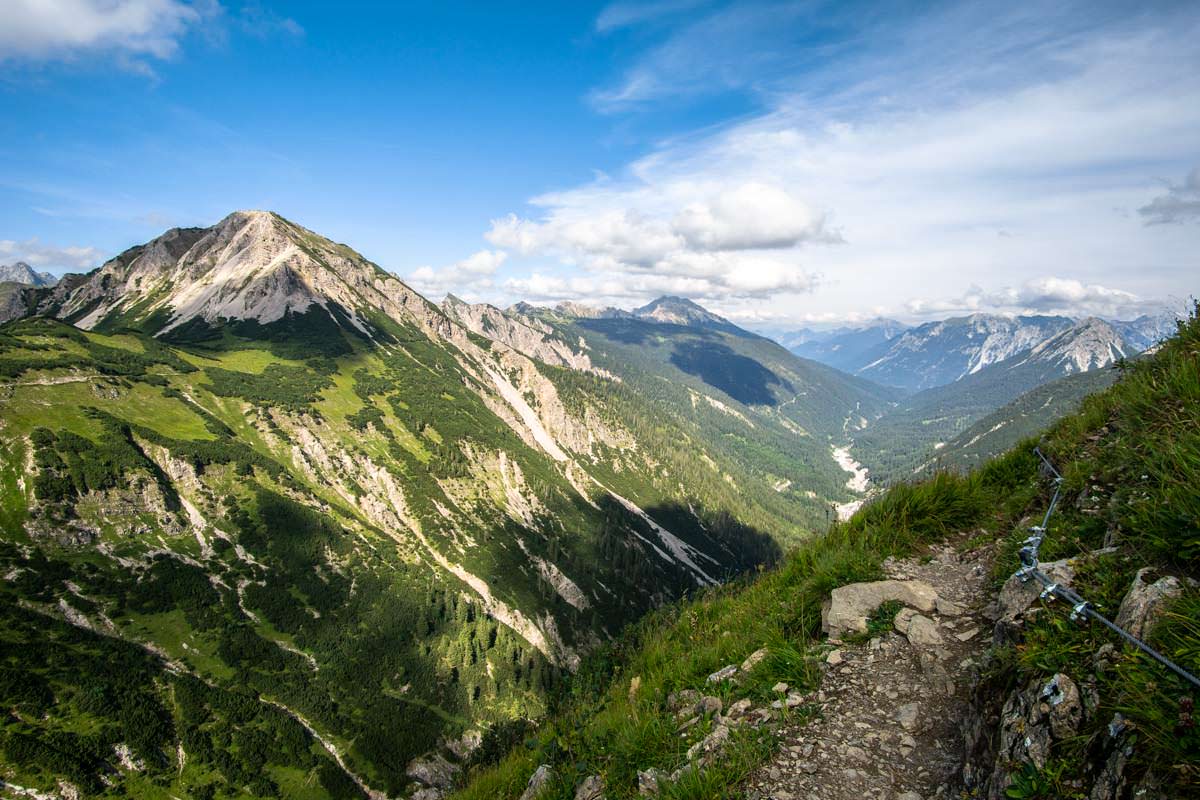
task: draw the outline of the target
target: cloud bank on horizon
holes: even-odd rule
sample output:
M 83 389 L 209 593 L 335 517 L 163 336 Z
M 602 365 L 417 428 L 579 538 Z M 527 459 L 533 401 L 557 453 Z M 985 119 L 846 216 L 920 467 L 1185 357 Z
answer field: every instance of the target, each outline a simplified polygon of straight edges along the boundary
M 1182 7 L 1163 6 L 1130 12 L 1090 5 L 1039 8 L 953 4 L 901 21 L 881 12 L 859 19 L 837 18 L 837 10 L 792 3 L 721 4 L 663 3 L 653 7 L 614 5 L 599 16 L 598 29 L 656 24 L 667 29 L 615 84 L 590 95 L 604 113 L 631 114 L 663 97 L 742 89 L 762 95 L 765 110 L 698 135 L 667 140 L 616 179 L 604 178 L 534 197 L 529 212 L 494 220 L 486 238 L 517 255 L 549 255 L 560 265 L 509 278 L 499 286 L 514 298 L 635 303 L 654 293 L 686 294 L 748 323 L 819 322 L 888 315 L 914 318 L 976 312 L 1134 315 L 1188 294 L 1199 271 L 1200 167 L 1184 170 L 1200 161 L 1200 14 Z M 835 31 L 818 46 L 805 42 L 813 25 Z

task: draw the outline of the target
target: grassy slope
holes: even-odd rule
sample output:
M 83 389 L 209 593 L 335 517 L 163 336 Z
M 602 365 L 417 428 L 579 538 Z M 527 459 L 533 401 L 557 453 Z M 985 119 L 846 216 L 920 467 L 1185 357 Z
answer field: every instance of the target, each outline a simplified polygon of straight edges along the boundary
M 527 446 L 470 391 L 452 354 L 413 331 L 397 329 L 395 346 L 373 350 L 356 341 L 325 340 L 323 357 L 295 342 L 245 341 L 221 332 L 201 331 L 185 346 L 172 347 L 138 334 L 85 332 L 47 320 L 25 320 L 0 329 L 0 573 L 14 576 L 0 587 L 4 603 L 44 618 L 61 617 L 63 600 L 119 642 L 57 623 L 47 628 L 13 616 L 2 623 L 0 700 L 26 710 L 0 727 L 0 749 L 16 783 L 48 789 L 58 776 L 118 775 L 111 747 L 132 740 L 140 724 L 125 711 L 142 702 L 123 686 L 156 686 L 155 734 L 134 751 L 150 768 L 142 775 L 126 774 L 118 784 L 142 794 L 269 794 L 301 781 L 315 797 L 357 794 L 321 747 L 269 700 L 297 711 L 345 752 L 347 764 L 373 787 L 400 791 L 407 762 L 441 736 L 481 722 L 502 730 L 510 720 L 538 715 L 560 672 L 526 642 L 482 612 L 465 586 L 430 563 L 412 537 L 395 535 L 362 510 L 378 487 L 336 456 L 369 457 L 402 486 L 409 509 L 435 547 L 489 583 L 499 598 L 531 617 L 552 614 L 568 644 L 585 645 L 693 586 L 684 574 L 638 544 L 653 532 L 614 502 L 595 508 L 582 500 L 546 455 Z M 672 472 L 595 467 L 621 491 L 684 537 L 724 556 L 724 564 L 704 567 L 722 577 L 773 555 L 778 545 L 739 519 L 747 504 L 724 509 L 724 487 L 749 481 L 741 466 L 714 450 L 717 470 L 688 481 L 698 496 L 693 517 Z M 97 649 L 116 651 L 127 664 L 105 687 L 119 699 L 97 705 L 86 700 L 98 690 L 89 671 L 69 667 Z M 553 563 L 586 591 L 590 606 L 576 611 L 538 576 L 529 553 Z M 492 455 L 500 451 L 521 469 L 517 492 L 533 500 L 531 521 L 505 512 L 515 473 L 502 474 Z M 781 538 L 798 530 L 798 515 L 783 502 L 752 520 Z M 229 539 L 197 540 L 186 519 L 185 499 Z M 325 464 L 300 437 L 307 428 L 338 458 Z M 202 699 L 185 706 L 176 699 L 189 678 Z M 632 398 L 631 416 L 654 416 L 649 402 Z M 174 742 L 185 743 L 186 769 L 174 769 Z M 44 656 L 46 629 L 61 646 Z M 603 407 L 603 391 L 582 399 Z M 300 451 L 310 455 L 311 473 L 301 466 Z M 682 440 L 663 424 L 665 441 Z M 66 759 L 46 759 L 46 746 Z M 43 464 L 35 480 L 28 463 Z
M 802 686 L 815 675 L 807 656 L 819 632 L 819 603 L 835 585 L 880 577 L 879 565 L 887 556 L 908 554 L 952 531 L 979 528 L 978 540 L 1000 539 L 996 586 L 1012 572 L 1030 515 L 1040 513 L 1048 499 L 1048 486 L 1039 479 L 1030 439 L 964 477 L 944 472 L 919 483 L 897 485 L 862 509 L 853 519 L 791 552 L 780 566 L 748 583 L 730 585 L 653 615 L 592 661 L 535 736 L 492 766 L 478 769 L 459 800 L 517 796 L 537 763 L 553 763 L 558 776 L 548 797 L 566 800 L 583 774 L 603 773 L 612 798 L 635 797 L 637 769 L 679 767 L 688 744 L 703 734 L 703 727 L 683 740 L 673 733 L 676 722 L 664 703 L 669 691 L 705 687 L 705 676 L 766 644 L 772 655 L 741 689 L 721 688 L 727 697 L 763 693 L 778 679 Z M 1146 566 L 1200 578 L 1200 320 L 1195 317 L 1157 355 L 1133 365 L 1114 388 L 1088 398 L 1079 412 L 1063 419 L 1042 436 L 1042 447 L 1063 468 L 1065 500 L 1042 551 L 1046 560 L 1098 549 L 1110 529 L 1118 531 L 1116 553 L 1085 562 L 1075 588 L 1112 615 L 1138 568 Z M 1185 721 L 1184 684 L 1130 648 L 1119 649 L 1114 669 L 1100 675 L 1100 706 L 1079 738 L 1055 747 L 1047 772 L 1031 782 L 1040 798 L 1073 798 L 1071 783 L 1087 769 L 1086 746 L 1118 709 L 1140 730 L 1134 770 L 1154 769 L 1176 781 L 1179 795 L 1196 790 L 1200 735 Z M 996 653 L 988 677 L 996 693 L 1060 670 L 1082 681 L 1091 653 L 1113 637 L 1098 625 L 1082 628 L 1068 624 L 1060 607 L 1032 622 L 1022 646 Z M 744 732 L 727 759 L 698 777 L 668 788 L 666 797 L 695 799 L 730 797 L 741 778 L 770 749 Z M 1200 672 L 1200 593 L 1193 590 L 1174 603 L 1149 639 L 1184 667 Z M 640 678 L 640 690 L 629 692 L 633 677 Z
M 530 646 L 461 599 L 462 589 L 434 573 L 357 513 L 322 480 L 287 471 L 289 445 L 268 439 L 252 421 L 264 418 L 231 395 L 259 390 L 254 378 L 282 368 L 268 388 L 280 405 L 296 401 L 324 379 L 259 351 L 219 353 L 183 360 L 165 350 L 167 363 L 120 360 L 106 349 L 122 342 L 137 357 L 136 338 L 83 334 L 64 326 L 36 321 L 12 326 L 1 364 L 13 367 L 28 356 L 55 369 L 25 369 L 4 387 L 3 570 L 16 578 L 3 587 L 7 600 L 44 610 L 65 600 L 89 616 L 108 615 L 121 638 L 149 643 L 203 680 L 222 703 L 244 686 L 252 692 L 233 718 L 210 711 L 194 720 L 186 708 L 161 704 L 181 690 L 159 660 L 132 646 L 107 642 L 70 629 L 58 669 L 44 659 L 43 629 L 6 618 L 5 668 L 50 688 L 55 712 L 41 720 L 33 713 L 5 726 L 3 753 L 25 785 L 53 784 L 44 771 L 77 779 L 113 771 L 112 744 L 130 740 L 137 728 L 124 718 L 125 704 L 90 704 L 91 670 L 67 668 L 88 648 L 103 647 L 138 656 L 143 678 L 118 669 L 110 691 L 121 694 L 138 685 L 160 683 L 157 733 L 136 752 L 155 775 L 172 728 L 182 734 L 192 767 L 161 783 L 161 791 L 202 793 L 208 785 L 269 796 L 272 786 L 254 778 L 302 768 L 312 791 L 337 796 L 343 775 L 301 729 L 255 697 L 270 697 L 300 711 L 346 748 L 351 766 L 375 784 L 399 789 L 405 762 L 455 726 L 443 726 L 425 712 L 428 706 L 447 717 L 502 720 L 537 712 L 554 671 Z M 161 445 L 197 471 L 200 487 L 189 495 L 207 517 L 249 551 L 245 560 L 216 538 L 209 556 L 190 532 L 153 535 L 163 516 L 179 518 L 179 501 L 170 502 L 176 484 L 159 481 L 164 506 L 157 512 L 120 515 L 118 498 L 98 502 L 94 492 L 119 490 L 128 476 L 154 472 L 130 444 L 133 435 L 142 451 Z M 97 544 L 134 563 L 132 570 L 87 550 L 39 538 L 35 548 L 22 526 L 29 515 L 31 480 L 24 467 L 31 450 L 65 459 L 64 472 L 93 491 L 82 497 L 67 487 L 60 511 L 39 488 L 49 530 L 65 530 L 76 519 L 97 529 Z M 339 440 L 389 454 L 387 436 L 354 428 L 353 415 L 367 407 L 339 374 L 314 406 Z M 238 745 L 246 722 L 273 719 L 317 755 L 312 757 L 278 744 Z M 43 751 L 77 728 L 88 733 L 86 762 L 60 763 Z M 365 356 L 348 359 L 347 370 L 386 369 Z M 409 481 L 415 500 L 435 490 L 427 472 L 423 482 Z M 420 459 L 393 456 L 392 469 L 415 471 Z M 299 647 L 321 667 L 317 673 L 282 646 Z M 152 557 L 146 550 L 161 545 L 185 560 Z M 449 436 L 457 413 L 441 411 L 438 423 Z M 105 374 L 112 376 L 41 386 L 40 382 Z M 412 687 L 394 696 L 378 696 L 392 684 Z M 431 449 L 436 430 L 429 427 L 419 440 Z M 503 446 L 519 450 L 521 442 L 501 434 Z M 413 433 L 393 419 L 392 435 Z M 49 447 L 38 429 L 52 430 Z M 149 533 L 130 537 L 139 524 Z M 8 687 L 19 698 L 20 683 Z
M 1108 387 L 1119 377 L 1117 369 L 1097 369 L 1064 377 L 1033 389 L 984 417 L 946 443 L 942 448 L 927 453 L 924 469 L 930 471 L 949 468 L 966 470 L 1008 450 L 1027 437 L 1035 435 L 1055 421 L 1077 410 L 1085 397 Z

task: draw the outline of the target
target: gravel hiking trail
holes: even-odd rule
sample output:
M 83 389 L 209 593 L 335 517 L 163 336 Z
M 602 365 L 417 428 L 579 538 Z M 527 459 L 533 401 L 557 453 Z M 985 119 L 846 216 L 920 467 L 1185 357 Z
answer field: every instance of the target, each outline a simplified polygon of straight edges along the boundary
M 991 548 L 964 550 L 969 534 L 944 544 L 931 547 L 923 557 L 884 562 L 887 577 L 902 580 L 916 579 L 932 585 L 938 595 L 938 610 L 929 614 L 942 643 L 915 643 L 893 629 L 858 645 L 829 640 L 837 648 L 827 656 L 827 670 L 815 699 L 820 712 L 810 721 L 785 722 L 779 730 L 780 747 L 771 761 L 754 772 L 743 789 L 747 800 L 946 800 L 959 796 L 963 744 L 960 725 L 966 710 L 972 669 L 991 640 L 991 623 L 981 613 L 989 598 L 984 584 L 991 565 Z

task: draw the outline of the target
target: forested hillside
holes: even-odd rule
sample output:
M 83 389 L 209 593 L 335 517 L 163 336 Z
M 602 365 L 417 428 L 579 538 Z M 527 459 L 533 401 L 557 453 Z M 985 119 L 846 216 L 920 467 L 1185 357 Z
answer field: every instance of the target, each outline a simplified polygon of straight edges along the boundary
M 179 229 L 124 253 L 98 270 L 25 295 L 24 317 L 0 327 L 0 574 L 4 574 L 3 701 L 14 711 L 0 726 L 5 781 L 34 790 L 57 790 L 60 780 L 82 791 L 148 796 L 396 796 L 437 789 L 546 710 L 546 699 L 588 652 L 655 607 L 777 560 L 783 546 L 823 523 L 826 506 L 849 495 L 828 452 L 830 431 L 860 402 L 873 409 L 878 390 L 817 369 L 811 377 L 763 356 L 773 394 L 758 412 L 702 381 L 659 391 L 665 361 L 627 362 L 561 323 L 559 356 L 528 357 L 512 342 L 476 334 L 351 250 L 266 212 L 238 212 L 210 229 Z M 803 392 L 816 385 L 833 390 L 808 399 Z
M 963 718 L 963 761 L 941 795 L 1067 800 L 1195 797 L 1200 791 L 1200 739 L 1193 721 L 1193 687 L 1098 623 L 1078 624 L 1067 609 L 1012 578 L 1031 525 L 1042 518 L 1054 489 L 1033 450 L 1038 445 L 1061 471 L 1063 499 L 1041 546 L 1043 566 L 1110 617 L 1120 620 L 1185 669 L 1200 675 L 1200 569 L 1200 316 L 1195 314 L 1159 352 L 1130 364 L 1113 387 L 1084 399 L 1080 410 L 964 476 L 949 472 L 893 487 L 864 506 L 852 519 L 788 553 L 779 566 L 754 579 L 707 590 L 698 599 L 661 609 L 587 661 L 536 734 L 492 766 L 477 769 L 458 799 L 517 798 L 529 787 L 542 800 L 568 800 L 600 785 L 609 798 L 647 796 L 695 800 L 741 796 L 755 767 L 771 758 L 780 727 L 803 729 L 805 720 L 822 717 L 827 699 L 821 690 L 845 648 L 860 648 L 867 675 L 883 640 L 893 641 L 899 603 L 884 604 L 869 616 L 866 633 L 823 644 L 821 634 L 822 606 L 834 588 L 885 577 L 885 563 L 903 557 L 925 563 L 940 542 L 993 563 L 986 596 L 973 602 L 997 623 L 978 662 L 967 701 L 954 709 Z M 843 749 L 850 764 L 882 765 L 889 756 L 881 743 L 920 729 L 896 722 L 898 731 L 875 729 L 853 733 L 860 754 Z M 778 761 L 802 773 L 813 748 L 794 744 Z M 849 691 L 892 692 L 903 687 L 857 685 Z
M 1008 450 L 1021 440 L 1036 434 L 1049 423 L 1076 411 L 1087 396 L 1106 388 L 1119 378 L 1122 368 L 1108 368 L 1088 371 L 1058 379 L 1034 388 L 984 417 L 953 438 L 933 450 L 931 456 L 918 468 L 924 473 L 949 469 L 965 470 L 984 463 L 990 458 Z
M 596 319 L 542 310 L 535 316 L 565 341 L 582 341 L 594 366 L 621 377 L 621 382 L 606 389 L 611 409 L 639 441 L 660 443 L 653 451 L 670 455 L 690 486 L 714 469 L 710 458 L 719 453 L 745 473 L 765 475 L 766 481 L 729 480 L 708 490 L 726 507 L 745 507 L 749 519 L 760 519 L 765 510 L 777 514 L 798 503 L 805 513 L 795 521 L 806 530 L 828 524 L 828 498 L 851 499 L 844 472 L 830 456 L 830 446 L 846 443 L 849 434 L 885 413 L 895 392 L 791 354 L 775 343 L 727 324 L 718 327 L 664 323 L 629 317 Z M 566 402 L 587 397 L 599 388 L 595 374 L 548 368 L 545 373 L 556 383 Z M 679 442 L 663 436 L 665 419 L 680 420 L 694 434 Z M 654 415 L 640 412 L 647 399 L 653 402 Z

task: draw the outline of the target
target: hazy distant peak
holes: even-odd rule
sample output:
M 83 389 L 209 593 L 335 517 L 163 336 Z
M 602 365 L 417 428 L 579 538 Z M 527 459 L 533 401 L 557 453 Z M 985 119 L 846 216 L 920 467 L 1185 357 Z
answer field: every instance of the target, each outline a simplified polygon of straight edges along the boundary
M 19 261 L 9 265 L 0 265 L 0 282 L 8 282 L 24 284 L 39 287 L 54 285 L 58 279 L 49 272 L 36 272 L 27 262 Z
M 677 325 L 714 328 L 723 330 L 740 331 L 738 327 L 728 320 L 709 311 L 700 305 L 686 298 L 675 296 L 662 296 L 633 311 L 633 315 L 646 320 Z

